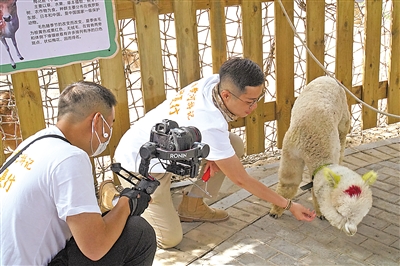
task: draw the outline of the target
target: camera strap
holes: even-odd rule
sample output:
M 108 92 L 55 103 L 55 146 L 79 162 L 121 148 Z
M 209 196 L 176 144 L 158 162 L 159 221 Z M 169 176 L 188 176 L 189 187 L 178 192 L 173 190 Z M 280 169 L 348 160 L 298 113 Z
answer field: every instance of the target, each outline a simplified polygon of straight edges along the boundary
M 53 134 L 47 134 L 49 135 L 44 135 L 39 137 L 35 139 L 29 143 L 19 151 L 3 165 L 0 169 L 0 174 L 16 160 L 22 153 L 24 151 L 32 144 L 37 141 L 41 139 L 51 137 L 60 139 L 69 143 L 70 144 L 71 144 L 67 139 L 59 135 Z

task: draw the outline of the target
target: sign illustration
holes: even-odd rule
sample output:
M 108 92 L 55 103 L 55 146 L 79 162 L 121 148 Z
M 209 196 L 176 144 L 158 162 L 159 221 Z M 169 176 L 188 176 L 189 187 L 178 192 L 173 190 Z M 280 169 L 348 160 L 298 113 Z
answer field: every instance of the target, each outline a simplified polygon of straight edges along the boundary
M 117 51 L 115 17 L 112 0 L 9 0 L 8 0 L 0 0 L 0 41 L 0 74 L 10 74 L 16 72 L 36 69 L 48 66 L 62 66 L 77 62 L 93 60 L 97 58 L 103 58 L 112 57 Z

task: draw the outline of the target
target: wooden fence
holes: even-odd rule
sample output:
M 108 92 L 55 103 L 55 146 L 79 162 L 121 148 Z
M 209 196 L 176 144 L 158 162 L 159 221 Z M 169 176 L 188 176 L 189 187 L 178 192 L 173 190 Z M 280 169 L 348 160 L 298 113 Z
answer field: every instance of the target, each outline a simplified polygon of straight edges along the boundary
M 160 14 L 174 13 L 179 80 L 180 88 L 201 77 L 201 69 L 199 60 L 198 31 L 196 16 L 197 10 L 208 10 L 211 36 L 212 69 L 215 74 L 223 62 L 227 59 L 225 7 L 232 6 L 239 6 L 241 10 L 241 41 L 243 45 L 242 56 L 251 59 L 263 67 L 264 54 L 262 36 L 262 23 L 263 17 L 261 5 L 265 1 L 229 0 L 173 0 L 145 1 L 115 0 L 115 8 L 118 21 L 126 19 L 134 19 L 136 25 L 142 94 L 145 113 L 162 102 L 166 97 L 160 37 Z M 379 100 L 387 99 L 387 112 L 400 116 L 400 16 L 391 16 L 391 49 L 387 80 L 379 80 L 381 35 L 382 1 L 365 0 L 365 49 L 362 85 L 352 86 L 354 7 L 354 1 L 338 0 L 336 10 L 336 39 L 335 76 L 360 99 L 377 109 Z M 259 104 L 256 110 L 247 117 L 231 123 L 232 128 L 245 127 L 245 133 L 247 154 L 262 153 L 265 147 L 264 123 L 276 120 L 277 140 L 276 146 L 280 148 L 283 137 L 289 126 L 291 109 L 295 101 L 294 68 L 294 43 L 295 35 L 279 3 L 274 2 L 275 48 L 274 52 L 276 100 Z M 46 126 L 38 70 L 11 74 L 12 86 L 18 111 L 22 138 L 24 139 Z M 101 84 L 114 92 L 119 103 L 116 109 L 116 120 L 108 150 L 103 154 L 112 156 L 119 140 L 132 122 L 129 114 L 126 77 L 123 59 L 123 48 L 114 58 L 98 60 Z M 326 2 L 321 0 L 314 0 L 306 8 L 306 44 L 320 62 L 324 62 L 325 50 L 325 36 L 324 27 Z M 56 69 L 58 87 L 62 90 L 67 84 L 83 79 L 82 65 L 78 63 Z M 307 54 L 305 77 L 307 82 L 319 76 L 324 75 L 324 71 Z M 362 129 L 377 127 L 377 113 L 363 106 L 362 111 Z M 294 0 L 281 0 L 291 22 L 294 17 Z M 392 1 L 392 14 L 400 14 L 400 1 Z M 357 102 L 348 96 L 349 108 Z M 398 119 L 389 117 L 386 123 L 396 123 Z M 4 161 L 7 156 L 0 152 L 0 162 Z

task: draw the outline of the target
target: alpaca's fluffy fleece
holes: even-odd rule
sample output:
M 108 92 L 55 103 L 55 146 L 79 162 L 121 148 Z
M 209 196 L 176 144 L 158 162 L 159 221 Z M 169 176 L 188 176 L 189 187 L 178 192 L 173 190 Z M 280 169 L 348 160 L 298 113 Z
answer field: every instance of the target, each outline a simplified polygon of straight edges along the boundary
M 369 210 L 372 204 L 372 196 L 368 186 L 371 182 L 366 182 L 360 175 L 349 169 L 338 165 L 342 162 L 345 146 L 346 136 L 350 127 L 350 117 L 345 92 L 333 78 L 327 77 L 319 77 L 308 84 L 297 99 L 293 107 L 289 129 L 284 137 L 279 172 L 279 182 L 277 188 L 277 192 L 284 197 L 291 199 L 295 196 L 302 180 L 304 166 L 308 167 L 310 174 L 317 170 L 314 180 L 313 197 L 314 207 L 318 217 L 325 218 L 334 226 L 352 235 L 357 229 L 357 225 Z M 362 186 L 362 197 L 352 194 L 350 200 L 344 197 L 343 191 L 348 187 L 353 185 Z M 269 214 L 276 218 L 282 215 L 284 209 L 274 205 Z M 323 168 L 331 169 L 331 172 L 322 171 Z M 347 220 L 352 223 L 346 225 Z

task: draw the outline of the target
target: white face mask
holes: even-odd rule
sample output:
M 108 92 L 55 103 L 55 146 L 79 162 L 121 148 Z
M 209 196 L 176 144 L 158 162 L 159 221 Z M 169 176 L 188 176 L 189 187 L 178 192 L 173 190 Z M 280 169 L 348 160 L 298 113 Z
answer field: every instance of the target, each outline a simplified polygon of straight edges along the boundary
M 112 129 L 102 115 L 101 116 L 102 120 L 103 118 L 103 127 L 102 129 L 103 137 L 107 138 L 108 137 L 109 137 L 108 140 L 103 143 L 101 141 L 99 137 L 97 132 L 94 129 L 94 118 L 92 121 L 92 130 L 91 145 L 92 155 L 90 156 L 94 157 L 99 155 L 107 148 L 107 144 L 108 145 L 112 135 Z M 96 151 L 93 152 L 93 146 L 92 142 L 93 138 L 93 134 L 94 132 L 100 144 L 99 145 L 96 150 Z M 105 123 L 110 130 L 110 134 L 106 133 L 104 129 L 104 125 Z

